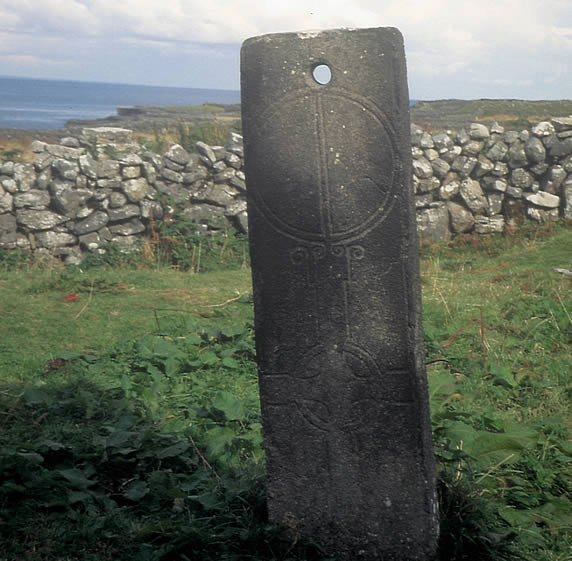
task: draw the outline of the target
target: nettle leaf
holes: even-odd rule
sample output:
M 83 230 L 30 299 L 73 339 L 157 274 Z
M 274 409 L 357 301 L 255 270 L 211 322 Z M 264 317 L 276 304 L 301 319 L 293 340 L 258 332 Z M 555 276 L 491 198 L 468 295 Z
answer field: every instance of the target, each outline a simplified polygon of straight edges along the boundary
M 242 325 L 233 325 L 229 326 L 226 326 L 221 329 L 221 333 L 224 337 L 231 338 L 241 335 L 245 332 L 245 327 Z
M 521 436 L 517 434 L 497 433 L 490 433 L 480 432 L 473 442 L 468 451 L 470 455 L 479 460 L 486 459 L 497 462 L 502 461 L 505 463 L 513 463 L 520 459 L 520 454 L 534 443 L 530 438 Z
M 78 469 L 72 468 L 73 469 L 61 470 L 56 471 L 62 476 L 74 487 L 81 490 L 84 490 L 93 485 L 97 482 L 88 479 L 83 471 Z
M 22 452 L 17 454 L 18 457 L 23 459 L 28 462 L 33 464 L 38 465 L 44 462 L 44 457 L 41 455 L 37 453 L 33 452 Z
M 121 384 L 121 389 L 126 393 L 127 393 L 133 388 L 133 384 L 131 380 L 127 375 L 123 374 L 121 377 L 120 386 Z
M 235 437 L 234 431 L 229 427 L 216 427 L 206 432 L 205 437 L 208 452 L 210 456 L 217 457 L 221 456 L 232 443 Z
M 136 502 L 140 500 L 149 493 L 150 490 L 148 486 L 144 481 L 139 480 L 137 481 L 133 481 L 127 488 L 123 494 L 130 500 Z
M 175 376 L 179 372 L 180 368 L 180 360 L 175 357 L 169 357 L 165 362 L 165 374 L 170 377 Z
M 27 404 L 32 405 L 38 405 L 43 404 L 49 406 L 54 405 L 54 399 L 46 392 L 38 388 L 33 387 L 25 389 L 23 397 Z
M 91 499 L 92 497 L 90 493 L 85 491 L 77 491 L 69 490 L 67 496 L 70 504 L 74 504 L 78 502 L 82 502 Z
M 222 359 L 222 365 L 228 368 L 232 369 L 236 369 L 240 368 L 240 363 L 235 359 L 231 357 L 226 357 Z
M 535 518 L 531 514 L 531 510 L 520 510 L 513 507 L 507 506 L 499 508 L 499 513 L 501 517 L 513 527 L 529 527 L 535 525 Z
M 490 373 L 492 377 L 493 384 L 503 386 L 509 388 L 513 388 L 518 386 L 518 382 L 516 380 L 512 370 L 509 365 L 500 365 L 493 362 L 490 366 Z
M 205 365 L 209 366 L 215 364 L 219 359 L 217 355 L 213 352 L 211 351 L 207 351 L 209 352 L 204 353 L 199 356 L 199 358 L 202 364 Z
M 232 394 L 225 391 L 219 391 L 216 395 L 213 401 L 213 406 L 217 409 L 223 412 L 228 420 L 241 420 L 244 416 L 244 408 L 241 401 Z
M 56 359 L 60 359 L 68 361 L 74 360 L 78 359 L 83 358 L 84 355 L 81 353 L 70 351 L 60 351 L 55 357 Z
M 191 447 L 190 443 L 182 441 L 172 445 L 162 450 L 156 454 L 156 457 L 160 459 L 178 456 L 182 454 L 187 451 Z
M 140 439 L 141 434 L 137 432 L 119 430 L 114 432 L 107 438 L 106 442 L 106 446 L 112 448 L 124 448 L 127 443 L 131 441 L 132 444 Z
M 185 339 L 187 343 L 198 346 L 202 344 L 203 340 L 199 335 L 195 334 L 189 334 L 191 335 L 187 335 Z

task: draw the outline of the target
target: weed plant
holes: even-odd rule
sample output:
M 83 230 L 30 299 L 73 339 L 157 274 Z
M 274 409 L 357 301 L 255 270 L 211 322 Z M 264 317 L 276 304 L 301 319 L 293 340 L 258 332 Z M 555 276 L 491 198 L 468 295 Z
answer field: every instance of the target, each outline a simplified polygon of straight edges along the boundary
M 143 263 L 80 269 L 54 269 L 25 262 L 0 269 L 0 297 L 3 320 L 0 325 L 0 417 L 0 560 L 66 560 L 334 560 L 336 555 L 309 541 L 295 542 L 267 520 L 264 504 L 264 465 L 252 327 L 252 301 L 247 268 L 195 273 Z M 559 226 L 554 230 L 524 232 L 519 238 L 462 239 L 454 246 L 439 244 L 422 249 L 422 281 L 427 362 L 441 514 L 438 561 L 491 560 L 563 561 L 568 559 L 572 526 L 569 417 L 571 357 L 570 280 L 553 270 L 570 267 L 571 230 Z

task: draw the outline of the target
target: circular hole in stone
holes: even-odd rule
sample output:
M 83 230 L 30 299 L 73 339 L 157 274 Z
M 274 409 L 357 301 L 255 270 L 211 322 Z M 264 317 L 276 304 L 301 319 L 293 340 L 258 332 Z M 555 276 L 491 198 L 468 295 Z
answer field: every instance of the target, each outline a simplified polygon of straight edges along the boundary
M 332 73 L 330 67 L 326 64 L 320 64 L 315 66 L 312 73 L 314 79 L 317 83 L 321 85 L 325 85 L 330 82 L 332 77 Z

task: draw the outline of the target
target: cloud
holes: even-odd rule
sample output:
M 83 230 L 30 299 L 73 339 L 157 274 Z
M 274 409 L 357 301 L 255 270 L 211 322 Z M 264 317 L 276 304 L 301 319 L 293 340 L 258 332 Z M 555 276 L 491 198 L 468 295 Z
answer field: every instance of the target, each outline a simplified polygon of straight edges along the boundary
M 570 81 L 572 53 L 572 2 L 568 0 L 480 0 L 476 2 L 462 2 L 458 0 L 287 0 L 143 0 L 0 0 L 0 18 L 2 30 L 10 33 L 12 45 L 18 45 L 21 55 L 62 61 L 67 57 L 89 56 L 95 61 L 98 51 L 109 53 L 110 43 L 118 50 L 139 48 L 150 59 L 163 55 L 165 66 L 182 56 L 231 59 L 228 48 L 233 48 L 234 64 L 238 67 L 238 45 L 248 37 L 265 33 L 322 29 L 326 28 L 396 26 L 404 34 L 411 85 L 424 97 L 437 96 L 437 90 L 443 91 L 442 83 L 457 84 L 458 91 L 470 92 L 470 85 L 505 80 L 516 85 L 526 79 L 540 84 Z M 2 46 L 0 42 L 0 73 L 5 73 L 7 60 L 1 57 Z M 65 43 L 58 45 L 49 40 L 53 38 Z M 238 87 L 235 71 L 232 86 Z

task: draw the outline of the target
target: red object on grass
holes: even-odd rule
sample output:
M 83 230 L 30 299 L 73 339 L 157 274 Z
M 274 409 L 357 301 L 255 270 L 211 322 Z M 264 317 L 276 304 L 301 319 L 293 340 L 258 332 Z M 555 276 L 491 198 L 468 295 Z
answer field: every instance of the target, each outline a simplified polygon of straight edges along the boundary
M 65 296 L 65 300 L 68 302 L 74 301 L 78 299 L 78 296 L 75 294 L 69 294 Z

